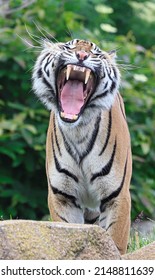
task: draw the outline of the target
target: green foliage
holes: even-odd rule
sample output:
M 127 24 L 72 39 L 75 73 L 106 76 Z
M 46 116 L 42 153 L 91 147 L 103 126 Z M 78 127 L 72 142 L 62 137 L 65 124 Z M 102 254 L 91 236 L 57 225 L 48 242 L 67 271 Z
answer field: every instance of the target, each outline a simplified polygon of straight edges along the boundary
M 2 103 L 2 112 L 7 107 L 10 111 L 11 118 L 6 118 L 5 112 L 1 115 L 0 132 L 0 137 L 1 143 L 0 147 L 1 159 L 0 189 L 1 203 L 0 215 L 4 218 L 8 217 L 11 213 L 12 217 L 26 218 L 30 217 L 34 219 L 38 217 L 42 217 L 42 214 L 47 212 L 46 201 L 47 192 L 46 185 L 45 170 L 44 166 L 45 156 L 45 143 L 46 139 L 45 132 L 47 128 L 47 123 L 48 113 L 41 109 L 31 106 L 32 108 L 17 103 L 7 102 L 6 104 Z
M 132 200 L 132 217 L 134 218 L 142 211 L 148 216 L 153 218 L 155 214 L 155 162 L 155 143 L 154 139 L 155 127 L 155 56 L 154 35 L 155 21 L 152 15 L 154 8 L 154 1 L 107 1 L 93 0 L 89 1 L 49 0 L 39 0 L 37 1 L 28 1 L 27 7 L 21 9 L 22 1 L 9 1 L 9 10 L 2 10 L 0 18 L 0 39 L 1 43 L 0 56 L 0 152 L 0 216 L 16 218 L 39 219 L 48 213 L 46 198 L 47 194 L 47 185 L 45 171 L 45 151 L 46 133 L 48 125 L 49 114 L 37 100 L 31 91 L 31 70 L 37 55 L 40 50 L 39 42 L 41 37 L 48 36 L 51 40 L 68 41 L 70 37 L 87 39 L 96 43 L 105 50 L 118 49 L 118 63 L 122 73 L 122 85 L 121 92 L 125 101 L 126 111 L 131 135 L 133 156 L 133 177 L 131 186 Z M 31 49 L 30 45 L 37 45 Z M 31 34 L 35 36 L 33 41 Z M 28 41 L 25 46 L 24 41 Z M 40 27 L 44 28 L 39 31 Z

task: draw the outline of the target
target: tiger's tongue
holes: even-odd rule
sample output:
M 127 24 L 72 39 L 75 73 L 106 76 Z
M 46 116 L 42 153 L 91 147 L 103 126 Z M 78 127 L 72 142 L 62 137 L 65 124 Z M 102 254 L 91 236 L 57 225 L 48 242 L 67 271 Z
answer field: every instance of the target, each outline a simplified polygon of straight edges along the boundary
M 66 117 L 72 119 L 72 116 L 78 114 L 80 114 L 79 113 L 81 109 L 84 104 L 83 84 L 84 83 L 77 80 L 70 80 L 68 81 L 67 81 L 62 90 L 61 95 L 61 105 L 63 110 L 66 115 Z

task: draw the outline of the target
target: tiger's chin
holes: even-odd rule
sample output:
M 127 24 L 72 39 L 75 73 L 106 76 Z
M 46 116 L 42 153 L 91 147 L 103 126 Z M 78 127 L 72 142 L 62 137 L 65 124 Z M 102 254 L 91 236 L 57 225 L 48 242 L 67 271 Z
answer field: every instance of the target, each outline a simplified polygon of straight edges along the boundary
M 69 64 L 62 68 L 58 71 L 57 80 L 57 89 L 58 109 L 60 117 L 64 122 L 73 123 L 77 121 L 82 114 L 90 98 L 94 92 L 96 87 L 96 77 L 92 70 L 89 68 L 84 67 L 77 65 L 71 64 Z

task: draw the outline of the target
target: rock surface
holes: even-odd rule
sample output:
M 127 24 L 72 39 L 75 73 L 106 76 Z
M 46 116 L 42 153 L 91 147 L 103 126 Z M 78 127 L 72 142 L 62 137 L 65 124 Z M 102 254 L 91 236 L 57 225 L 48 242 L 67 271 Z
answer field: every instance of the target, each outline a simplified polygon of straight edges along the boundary
M 107 233 L 101 227 L 90 225 L 84 225 L 60 223 L 48 222 L 42 222 L 23 220 L 0 221 L 0 259 L 3 260 L 25 260 L 44 259 L 51 260 L 49 259 L 58 260 L 97 260 L 123 259 L 136 260 L 155 260 L 155 242 L 152 243 L 132 253 L 121 256 L 116 247 L 113 241 Z
M 135 252 L 127 254 L 122 256 L 122 259 L 137 260 L 155 260 L 155 242 L 152 242 L 152 243 L 140 249 L 135 251 Z
M 23 220 L 0 221 L 0 259 L 3 260 L 15 259 L 22 260 L 46 259 L 63 260 L 67 259 L 70 260 L 82 260 L 86 259 L 89 260 L 94 259 L 98 260 L 115 259 L 121 259 L 120 255 L 113 241 L 103 229 L 97 226 L 59 223 L 47 222 L 42 222 Z

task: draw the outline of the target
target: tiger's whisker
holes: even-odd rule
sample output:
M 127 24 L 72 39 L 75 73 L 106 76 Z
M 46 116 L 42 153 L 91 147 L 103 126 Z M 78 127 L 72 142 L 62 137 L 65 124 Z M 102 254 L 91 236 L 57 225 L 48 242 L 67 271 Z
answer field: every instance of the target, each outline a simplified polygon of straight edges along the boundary
M 54 39 L 54 42 L 55 40 L 58 44 L 60 42 L 50 33 L 45 29 L 42 27 L 39 28 L 46 32 L 49 36 L 50 37 L 53 39 Z M 49 41 L 49 38 L 46 39 Z M 51 42 L 51 41 L 50 40 L 50 42 Z
M 40 38 L 37 36 L 30 33 L 26 25 L 25 24 L 25 28 L 30 38 L 34 41 L 39 45 L 41 44 L 41 38 Z M 39 39 L 40 40 L 36 40 L 35 37 Z

